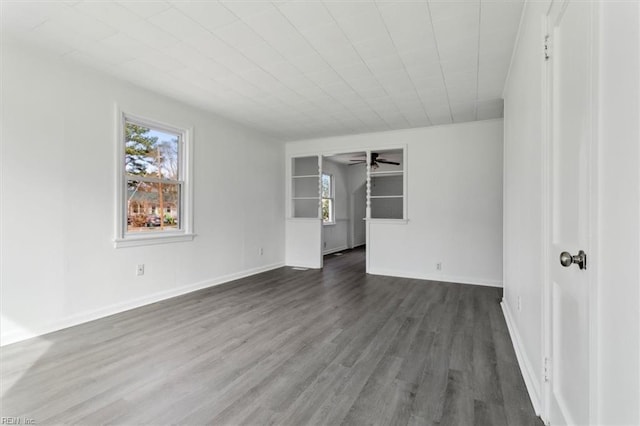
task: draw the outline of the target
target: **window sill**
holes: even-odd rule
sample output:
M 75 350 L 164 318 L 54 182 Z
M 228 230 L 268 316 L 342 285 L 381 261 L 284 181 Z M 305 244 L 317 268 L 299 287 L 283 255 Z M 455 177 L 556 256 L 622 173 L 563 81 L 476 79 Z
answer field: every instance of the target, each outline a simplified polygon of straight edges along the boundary
M 181 233 L 179 234 L 158 235 L 150 236 L 139 236 L 116 239 L 114 241 L 114 247 L 116 248 L 135 247 L 180 242 L 192 241 L 197 234 L 186 233 Z
M 372 218 L 368 219 L 364 219 L 370 223 L 381 224 L 408 224 L 409 220 L 407 219 L 389 219 L 375 218 Z

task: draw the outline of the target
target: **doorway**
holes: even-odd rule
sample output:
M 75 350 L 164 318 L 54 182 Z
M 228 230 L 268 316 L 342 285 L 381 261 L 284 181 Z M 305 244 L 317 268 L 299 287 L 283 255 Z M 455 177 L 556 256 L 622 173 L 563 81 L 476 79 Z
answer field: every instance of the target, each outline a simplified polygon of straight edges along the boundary
M 367 154 L 363 151 L 326 155 L 322 157 L 322 184 L 321 186 L 323 230 L 322 234 L 323 256 L 332 255 L 358 247 L 366 251 L 366 196 L 367 174 Z

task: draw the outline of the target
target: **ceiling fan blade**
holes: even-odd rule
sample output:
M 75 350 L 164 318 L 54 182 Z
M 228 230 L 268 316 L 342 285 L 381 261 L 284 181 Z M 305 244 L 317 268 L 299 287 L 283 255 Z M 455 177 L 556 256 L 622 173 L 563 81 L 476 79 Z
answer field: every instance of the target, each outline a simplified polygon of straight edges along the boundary
M 366 162 L 366 161 L 350 160 L 353 161 L 357 161 L 347 165 L 351 166 L 354 165 L 365 164 Z
M 378 163 L 382 163 L 394 165 L 400 165 L 400 163 L 399 162 L 395 162 L 382 159 L 378 159 L 376 160 Z

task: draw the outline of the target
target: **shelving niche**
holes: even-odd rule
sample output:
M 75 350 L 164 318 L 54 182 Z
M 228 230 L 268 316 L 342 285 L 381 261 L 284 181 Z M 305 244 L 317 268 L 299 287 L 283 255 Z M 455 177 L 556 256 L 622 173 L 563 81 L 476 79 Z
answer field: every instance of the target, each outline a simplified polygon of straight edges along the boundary
M 294 218 L 318 218 L 320 201 L 320 185 L 319 162 L 318 156 L 311 156 L 307 157 L 297 157 L 292 159 L 291 206 L 292 210 L 291 215 Z
M 378 168 L 372 167 L 369 174 L 370 178 L 370 217 L 373 219 L 404 219 L 404 186 L 405 182 L 404 175 L 404 158 L 402 149 L 393 150 L 379 151 L 379 158 L 394 162 L 400 163 L 399 165 L 389 164 L 378 162 Z

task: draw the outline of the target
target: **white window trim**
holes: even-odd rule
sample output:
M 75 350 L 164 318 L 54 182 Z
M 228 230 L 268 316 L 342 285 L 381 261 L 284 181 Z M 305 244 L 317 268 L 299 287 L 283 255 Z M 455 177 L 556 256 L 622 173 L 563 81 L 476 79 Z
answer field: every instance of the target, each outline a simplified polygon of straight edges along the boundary
M 116 180 L 115 229 L 114 248 L 131 247 L 189 241 L 193 240 L 196 234 L 193 233 L 193 142 L 192 138 L 193 128 L 183 128 L 156 121 L 148 118 L 123 112 L 120 108 L 116 108 L 117 112 L 116 137 Z M 131 235 L 126 233 L 127 216 L 126 209 L 126 182 L 124 164 L 125 147 L 124 140 L 124 127 L 125 119 L 158 129 L 180 134 L 180 164 L 182 183 L 182 195 L 180 215 L 181 230 L 177 231 L 166 231 L 150 234 L 139 234 Z
M 334 176 L 329 173 L 322 172 L 320 177 L 321 181 L 324 174 L 330 177 L 330 197 L 326 198 L 322 197 L 322 193 L 320 198 L 322 204 L 322 200 L 327 199 L 331 200 L 331 209 L 330 216 L 332 220 L 330 221 L 325 221 L 321 218 L 323 226 L 332 226 L 336 224 L 335 211 L 335 187 Z

